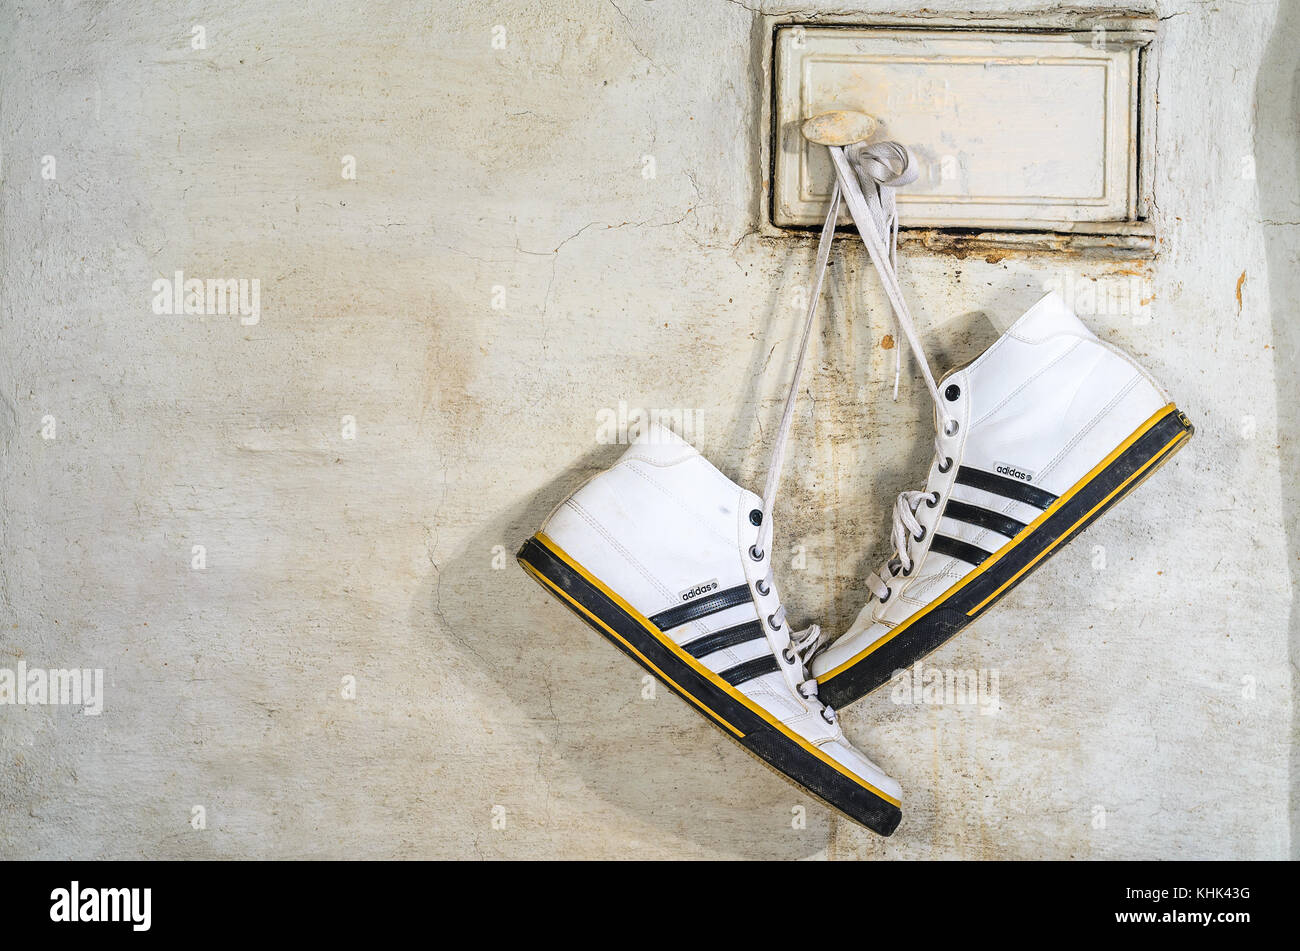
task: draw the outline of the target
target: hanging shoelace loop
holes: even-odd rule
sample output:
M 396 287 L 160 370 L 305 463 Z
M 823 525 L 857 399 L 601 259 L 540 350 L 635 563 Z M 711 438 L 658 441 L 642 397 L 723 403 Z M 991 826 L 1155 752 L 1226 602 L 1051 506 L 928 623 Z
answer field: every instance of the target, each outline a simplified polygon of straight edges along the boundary
M 829 146 L 838 182 L 855 225 L 864 242 L 890 302 L 900 334 L 904 336 L 918 364 L 934 406 L 936 424 L 935 455 L 941 473 L 951 468 L 952 460 L 946 454 L 941 440 L 957 435 L 959 422 L 947 413 L 903 295 L 897 273 L 897 243 L 899 223 L 894 189 L 917 180 L 919 170 L 910 150 L 896 141 L 840 147 Z M 897 553 L 879 570 L 867 577 L 868 590 L 883 604 L 892 596 L 891 578 L 910 575 L 914 567 L 910 548 L 925 541 L 926 530 L 917 517 L 921 504 L 937 506 L 940 500 L 935 493 L 914 490 L 901 493 L 895 503 L 891 539 Z M 895 350 L 895 398 L 901 373 L 901 348 Z
M 762 519 L 758 542 L 750 551 L 751 558 L 768 561 L 768 574 L 759 584 L 760 594 L 771 591 L 774 581 L 770 552 L 774 506 L 805 361 L 832 244 L 841 198 L 846 203 L 892 307 L 897 327 L 916 359 L 935 408 L 935 419 L 943 436 L 950 437 L 956 434 L 958 422 L 946 414 L 935 380 L 905 300 L 897 274 L 897 252 L 899 221 L 895 190 L 917 180 L 920 169 L 911 152 L 901 143 L 891 141 L 828 147 L 836 175 L 827 215 L 820 234 L 813 282 L 793 377 L 771 452 L 763 498 Z M 891 538 L 897 553 L 880 571 L 868 576 L 868 589 L 883 603 L 893 593 L 885 577 L 912 571 L 911 544 L 924 541 L 926 531 L 916 516 L 921 504 L 938 504 L 930 492 L 909 490 L 899 495 L 895 507 Z M 785 654 L 787 661 L 807 663 L 824 645 L 820 626 L 815 625 L 791 635 Z M 767 620 L 774 631 L 783 629 L 786 615 L 782 605 Z M 816 680 L 809 679 L 800 684 L 800 693 L 810 700 L 816 696 Z M 895 351 L 895 398 L 901 374 L 901 347 Z M 937 436 L 935 444 L 936 456 L 944 460 L 942 444 Z M 833 723 L 834 713 L 826 708 L 829 719 Z

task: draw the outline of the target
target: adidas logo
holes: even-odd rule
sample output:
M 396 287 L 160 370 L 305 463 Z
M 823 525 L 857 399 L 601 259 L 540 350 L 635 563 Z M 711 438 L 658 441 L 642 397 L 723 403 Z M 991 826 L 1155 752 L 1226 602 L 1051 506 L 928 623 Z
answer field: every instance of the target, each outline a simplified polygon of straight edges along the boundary
M 1034 478 L 1033 473 L 1027 473 L 1007 464 L 997 464 L 995 471 L 999 474 L 1011 478 L 1027 482 L 1032 482 Z
M 719 584 L 716 578 L 711 581 L 699 584 L 680 593 L 680 600 L 684 602 L 692 600 L 701 595 L 718 589 Z

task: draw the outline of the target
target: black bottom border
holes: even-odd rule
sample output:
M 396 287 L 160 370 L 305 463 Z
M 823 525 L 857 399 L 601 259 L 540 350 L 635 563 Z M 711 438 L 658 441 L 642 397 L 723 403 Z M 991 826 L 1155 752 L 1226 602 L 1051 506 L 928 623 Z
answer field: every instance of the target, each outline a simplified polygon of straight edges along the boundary
M 402 936 L 444 920 L 448 938 L 490 922 L 494 938 L 552 934 L 566 902 L 578 899 L 589 909 L 610 890 L 610 875 L 598 863 L 550 862 L 542 886 L 532 862 L 459 862 L 453 875 L 438 875 L 429 862 L 252 861 L 7 862 L 0 866 L 6 946 L 29 947 L 23 937 L 174 941 L 192 935 L 212 940 L 287 937 L 298 946 L 315 937 L 336 948 L 340 939 Z M 852 940 L 851 927 L 873 943 L 890 936 L 922 944 L 955 936 L 980 944 L 1013 936 L 1040 941 L 1046 936 L 1132 935 L 1143 942 L 1164 935 L 1182 941 L 1200 936 L 1220 947 L 1235 938 L 1282 935 L 1292 922 L 1293 867 L 1283 862 L 1020 862 L 895 862 L 886 869 L 871 863 L 842 863 L 832 870 L 782 873 L 755 863 L 726 863 L 727 889 L 735 895 L 762 894 L 773 887 L 772 875 L 834 875 L 828 884 L 836 898 L 797 916 L 783 906 L 765 917 L 761 940 L 808 941 L 808 929 L 833 930 L 837 941 Z M 150 930 L 137 933 L 130 922 L 54 922 L 52 894 L 76 881 L 80 888 L 149 888 Z M 672 889 L 688 895 L 717 894 L 721 871 L 710 862 L 672 864 Z M 721 914 L 692 926 L 735 940 L 735 915 Z M 663 881 L 637 878 L 631 863 L 622 863 L 620 893 L 635 883 L 662 890 Z M 653 902 L 629 923 L 638 934 L 668 922 L 655 918 Z M 563 836 L 556 839 L 556 853 L 563 858 Z

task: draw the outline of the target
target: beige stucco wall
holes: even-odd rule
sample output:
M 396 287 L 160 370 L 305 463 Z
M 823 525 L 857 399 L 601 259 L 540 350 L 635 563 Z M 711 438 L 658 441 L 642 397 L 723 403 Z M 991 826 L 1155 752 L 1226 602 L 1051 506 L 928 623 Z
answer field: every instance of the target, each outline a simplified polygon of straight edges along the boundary
M 645 700 L 641 672 L 541 592 L 515 565 L 512 553 L 562 495 L 620 451 L 597 440 L 599 411 L 627 406 L 691 409 L 695 443 L 730 476 L 759 488 L 812 253 L 811 240 L 758 234 L 762 24 L 757 2 L 300 3 L 238 0 L 220 5 L 6 3 L 0 23 L 0 666 L 103 667 L 104 713 L 0 705 L 0 857 L 1284 857 L 1292 853 L 1297 495 L 1298 3 L 1160 2 L 1156 200 L 1159 253 L 1150 263 L 1109 264 L 1068 257 L 908 255 L 903 274 L 939 370 L 973 357 L 1051 281 L 1149 281 L 1152 319 L 1089 315 L 1095 331 L 1140 356 L 1198 425 L 1190 448 L 930 663 L 999 671 L 999 711 L 897 704 L 883 691 L 842 712 L 848 734 L 904 784 L 904 825 L 886 842 L 835 817 L 751 759 L 665 690 Z M 780 574 L 791 616 L 843 628 L 865 594 L 861 579 L 887 554 L 888 506 L 922 479 L 932 440 L 924 390 L 912 371 L 891 403 L 892 357 L 879 344 L 893 329 L 862 252 L 844 241 L 800 412 L 777 529 L 806 562 Z M 154 314 L 152 282 L 174 274 L 260 280 L 260 320 Z M 1016 10 L 1031 4 L 927 0 L 930 9 Z M 190 48 L 193 25 L 205 27 L 206 50 Z M 834 9 L 898 10 L 872 1 Z

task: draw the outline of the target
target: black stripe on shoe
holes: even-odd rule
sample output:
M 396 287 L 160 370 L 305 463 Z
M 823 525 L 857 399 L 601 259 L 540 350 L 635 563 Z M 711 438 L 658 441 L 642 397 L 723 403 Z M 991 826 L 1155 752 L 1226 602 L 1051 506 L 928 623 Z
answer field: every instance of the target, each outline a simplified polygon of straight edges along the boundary
M 711 633 L 682 645 L 683 649 L 697 659 L 713 652 L 765 637 L 762 623 L 756 620 Z
M 719 672 L 719 676 L 733 686 L 737 686 L 742 683 L 770 673 L 777 672 L 780 668 L 774 655 L 766 655 L 742 663 Z
M 977 567 L 994 554 L 969 543 L 943 535 L 935 535 L 929 550 L 965 561 Z
M 650 617 L 649 620 L 661 631 L 666 631 L 714 613 L 751 601 L 752 599 L 748 586 L 743 584 L 694 601 L 671 608 Z
M 1009 538 L 1014 538 L 1027 524 L 1002 514 L 954 499 L 949 499 L 942 514 L 947 517 L 996 532 Z
M 965 485 L 995 494 L 1045 510 L 1056 500 L 1057 496 L 1033 486 L 989 472 L 964 466 L 960 466 L 955 480 L 957 484 Z

